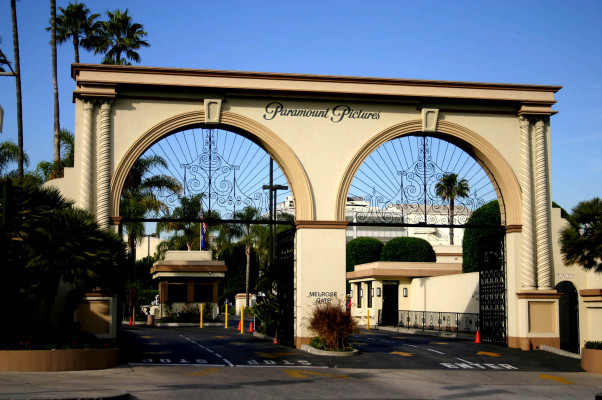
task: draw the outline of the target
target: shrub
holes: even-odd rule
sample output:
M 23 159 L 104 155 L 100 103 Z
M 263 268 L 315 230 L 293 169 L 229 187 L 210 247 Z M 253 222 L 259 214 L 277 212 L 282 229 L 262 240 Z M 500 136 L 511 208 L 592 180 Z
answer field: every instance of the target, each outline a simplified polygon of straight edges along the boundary
M 499 254 L 504 233 L 501 229 L 501 215 L 498 201 L 494 200 L 482 206 L 473 212 L 467 221 L 462 244 L 463 248 L 463 263 L 462 268 L 464 273 L 479 271 L 479 265 L 484 256 L 485 252 L 492 252 Z M 480 227 L 470 228 L 470 225 Z
M 584 346 L 587 350 L 588 349 L 602 350 L 602 341 L 586 341 Z
M 355 265 L 378 261 L 384 244 L 379 240 L 375 238 L 365 237 L 360 237 L 354 239 L 347 243 L 346 248 L 346 271 L 348 272 L 353 271 Z
M 329 303 L 320 303 L 316 304 L 309 322 L 309 329 L 315 333 L 323 342 L 325 346 L 324 350 L 344 350 L 348 348 L 348 336 L 357 331 L 357 322 L 352 316 L 350 310 L 346 309 L 343 303 L 340 299 L 336 299 Z
M 423 262 L 436 262 L 436 255 L 431 244 L 424 239 L 412 237 L 399 237 L 391 240 L 384 245 L 381 253 L 380 260 L 385 261 Z

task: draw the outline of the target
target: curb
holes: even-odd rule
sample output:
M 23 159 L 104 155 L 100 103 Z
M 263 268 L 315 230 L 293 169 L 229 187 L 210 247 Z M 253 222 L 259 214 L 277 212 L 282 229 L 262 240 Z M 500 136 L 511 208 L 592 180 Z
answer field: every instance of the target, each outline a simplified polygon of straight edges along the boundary
M 548 352 L 563 356 L 577 359 L 581 359 L 581 355 L 563 350 L 547 345 L 541 345 L 539 350 Z
M 81 400 L 85 399 L 104 400 L 130 400 L 131 398 L 129 393 L 125 392 L 119 392 L 113 393 L 109 391 L 103 392 L 105 391 L 87 392 L 84 391 L 80 392 L 70 392 L 64 398 L 65 392 L 53 392 L 39 393 L 33 395 L 30 393 L 11 393 L 10 397 L 5 397 L 0 393 L 0 399 L 20 399 L 43 400 L 54 400 L 58 399 L 65 400 Z
M 433 331 L 411 328 L 391 327 L 387 327 L 379 326 L 378 328 L 374 328 L 374 330 L 379 330 L 410 334 L 427 336 L 444 337 L 453 338 L 474 340 L 476 335 L 458 332 L 440 331 Z
M 303 344 L 301 348 L 302 351 L 305 351 L 311 354 L 324 356 L 341 357 L 346 357 L 355 356 L 359 354 L 359 352 L 356 348 L 351 351 L 343 352 L 331 351 L 327 351 L 316 349 L 308 345 Z

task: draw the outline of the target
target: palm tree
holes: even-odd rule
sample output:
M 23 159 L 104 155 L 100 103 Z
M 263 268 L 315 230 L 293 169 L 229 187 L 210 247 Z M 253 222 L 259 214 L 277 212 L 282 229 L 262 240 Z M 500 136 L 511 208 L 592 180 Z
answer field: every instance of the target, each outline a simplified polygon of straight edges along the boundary
M 9 140 L 5 140 L 7 141 L 0 142 L 0 176 L 4 176 L 8 174 L 8 171 L 5 170 L 10 163 L 18 162 L 19 158 L 19 149 L 17 145 L 13 142 Z M 25 165 L 29 165 L 29 158 L 27 154 L 23 154 L 23 160 Z
M 251 253 L 251 247 L 256 244 L 260 235 L 260 227 L 247 221 L 259 220 L 261 216 L 260 211 L 253 207 L 247 206 L 241 211 L 235 212 L 235 218 L 245 222 L 233 226 L 232 234 L 235 236 L 240 238 L 240 242 L 245 243 L 246 265 L 246 278 L 245 283 L 246 303 L 246 307 L 249 307 L 249 296 Z
M 172 241 L 177 247 L 181 247 L 185 243 L 187 250 L 200 249 L 200 223 L 192 220 L 200 220 L 201 216 L 201 203 L 205 193 L 201 193 L 189 197 L 185 196 L 181 198 L 180 203 L 167 218 L 179 219 L 181 221 L 169 222 L 159 222 L 157 225 L 157 232 L 177 232 Z
M 148 47 L 151 45 L 143 39 L 147 34 L 142 24 L 132 22 L 132 18 L 128 13 L 128 8 L 124 12 L 118 9 L 112 12 L 107 11 L 108 20 L 102 22 L 102 28 L 96 41 L 94 54 L 101 52 L 106 53 L 102 63 L 107 64 L 123 65 L 128 64 L 128 59 L 138 63 L 141 61 L 139 54 L 135 51 L 143 47 Z M 124 53 L 124 58 L 121 57 Z
M 75 63 L 79 63 L 79 48 L 81 47 L 87 50 L 94 50 L 94 41 L 102 26 L 101 22 L 96 20 L 100 14 L 90 14 L 90 11 L 84 3 L 75 3 L 71 3 L 65 8 L 59 7 L 60 13 L 56 19 L 56 41 L 60 44 L 64 43 L 71 39 L 74 47 L 74 55 Z
M 17 112 L 17 122 L 18 144 L 18 178 L 22 179 L 24 175 L 24 159 L 23 132 L 22 109 L 22 100 L 21 83 L 20 66 L 19 45 L 16 6 L 16 0 L 11 0 L 11 15 L 13 32 L 14 54 L 14 73 L 16 81 Z
M 164 191 L 168 191 L 177 194 L 181 192 L 182 188 L 180 184 L 175 178 L 164 175 L 149 175 L 155 167 L 167 168 L 167 163 L 161 156 L 156 156 L 141 157 L 135 162 L 127 176 L 122 191 L 120 209 L 120 216 L 134 218 L 142 218 L 151 213 L 167 212 L 167 207 L 157 196 L 157 192 Z M 131 256 L 135 261 L 135 242 L 141 239 L 145 233 L 144 224 L 140 222 L 129 222 L 125 224 L 128 235 L 128 244 Z
M 61 149 L 62 158 L 61 156 L 61 163 L 63 167 L 74 167 L 74 151 L 75 139 L 74 134 L 70 131 L 64 128 L 60 130 L 59 136 Z
M 12 284 L 0 291 L 0 303 L 15 302 L 5 316 L 16 323 L 14 329 L 0 331 L 0 343 L 7 339 L 37 336 L 37 340 L 47 340 L 53 344 L 52 332 L 46 328 L 66 328 L 72 325 L 74 311 L 86 291 L 99 287 L 103 290 L 117 291 L 122 288 L 123 266 L 126 259 L 124 241 L 115 235 L 99 228 L 94 215 L 84 210 L 73 208 L 73 203 L 63 198 L 57 189 L 22 186 L 22 206 L 18 212 L 21 217 L 8 227 L 0 226 L 0 248 L 7 249 L 10 268 L 5 271 Z
M 51 40 L 52 66 L 53 88 L 54 110 L 54 137 L 53 144 L 54 156 L 53 160 L 55 164 L 60 164 L 60 141 L 59 136 L 60 130 L 59 107 L 58 85 L 57 72 L 57 51 L 56 42 L 57 38 L 56 31 L 56 0 L 50 0 L 51 16 L 50 22 Z
M 450 234 L 450 245 L 454 245 L 453 235 L 453 231 L 454 215 L 455 199 L 468 197 L 469 189 L 468 183 L 465 178 L 458 181 L 458 175 L 454 173 L 450 173 L 442 176 L 440 180 L 435 187 L 436 195 L 440 197 L 444 201 L 449 201 L 449 212 Z
M 586 270 L 592 270 L 598 273 L 602 273 L 602 201 L 598 196 L 588 201 L 582 201 L 575 206 L 572 211 L 572 216 L 578 225 L 565 227 L 561 232 L 560 240 L 562 257 L 565 265 L 577 264 Z

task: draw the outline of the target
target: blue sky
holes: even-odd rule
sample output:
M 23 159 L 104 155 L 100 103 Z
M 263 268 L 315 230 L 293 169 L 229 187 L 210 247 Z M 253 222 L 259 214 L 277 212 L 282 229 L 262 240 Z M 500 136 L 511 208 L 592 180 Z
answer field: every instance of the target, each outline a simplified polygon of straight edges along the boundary
M 552 198 L 569 211 L 577 202 L 601 195 L 602 160 L 599 150 L 602 146 L 602 41 L 602 1 L 487 1 L 352 1 L 232 1 L 88 0 L 86 4 L 94 14 L 127 7 L 136 21 L 144 25 L 151 47 L 141 50 L 142 65 L 151 66 L 422 79 L 562 85 L 555 108 L 560 113 L 552 117 Z M 52 159 L 52 135 L 53 115 L 51 61 L 49 34 L 44 30 L 49 20 L 49 1 L 21 0 L 17 2 L 21 55 L 25 148 L 34 166 L 39 161 Z M 59 47 L 59 89 L 61 105 L 61 127 L 74 130 L 74 107 L 70 98 L 75 85 L 70 76 L 70 64 L 73 60 L 73 47 L 68 43 Z M 0 76 L 0 105 L 5 109 L 4 128 L 0 140 L 16 140 L 15 84 L 13 78 Z M 0 2 L 0 47 L 12 61 L 12 33 L 9 0 Z M 81 51 L 81 62 L 98 63 L 102 57 Z M 57 6 L 67 7 L 68 1 L 57 0 Z

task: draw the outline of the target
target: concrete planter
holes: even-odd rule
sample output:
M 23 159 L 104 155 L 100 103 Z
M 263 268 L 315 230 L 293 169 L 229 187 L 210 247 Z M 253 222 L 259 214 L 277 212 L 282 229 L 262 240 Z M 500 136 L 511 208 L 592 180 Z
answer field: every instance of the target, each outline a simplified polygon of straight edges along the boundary
M 105 369 L 114 367 L 118 365 L 118 348 L 112 348 L 110 349 L 84 349 L 62 350 L 4 350 L 0 351 L 0 372 L 44 372 L 67 371 L 84 370 Z
M 356 348 L 351 351 L 330 351 L 320 350 L 305 344 L 302 344 L 301 350 L 305 351 L 312 354 L 325 356 L 344 357 L 354 356 L 360 353 Z
M 583 369 L 589 372 L 593 373 L 602 374 L 602 350 L 590 349 L 583 348 L 581 355 L 581 365 Z

